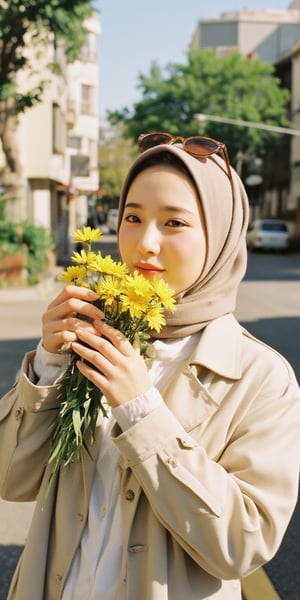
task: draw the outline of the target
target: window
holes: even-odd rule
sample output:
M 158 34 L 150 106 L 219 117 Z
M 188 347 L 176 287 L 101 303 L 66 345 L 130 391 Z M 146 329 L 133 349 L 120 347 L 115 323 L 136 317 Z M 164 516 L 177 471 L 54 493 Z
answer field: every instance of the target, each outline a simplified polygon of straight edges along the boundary
M 277 232 L 287 232 L 287 226 L 283 223 L 273 223 L 263 222 L 261 227 L 262 231 Z
M 93 86 L 87 85 L 82 85 L 81 90 L 81 113 L 84 114 L 91 115 L 95 114 L 94 106 L 95 104 L 94 100 L 95 98 L 95 89 Z
M 96 37 L 94 33 L 91 32 L 87 33 L 87 34 L 85 43 L 82 48 L 81 53 L 81 59 L 84 61 L 96 62 L 97 58 L 96 39 Z
M 77 136 L 72 136 L 68 135 L 67 142 L 67 146 L 70 148 L 72 148 L 77 150 L 81 150 L 81 144 L 82 140 L 81 137 Z

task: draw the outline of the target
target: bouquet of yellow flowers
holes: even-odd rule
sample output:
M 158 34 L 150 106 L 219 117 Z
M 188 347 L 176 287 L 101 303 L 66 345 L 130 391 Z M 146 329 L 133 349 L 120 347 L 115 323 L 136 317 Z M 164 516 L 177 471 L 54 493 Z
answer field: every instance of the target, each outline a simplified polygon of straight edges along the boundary
M 77 252 L 73 251 L 72 260 L 76 265 L 67 267 L 59 279 L 67 284 L 87 287 L 97 293 L 98 297 L 94 304 L 104 312 L 104 321 L 120 331 L 133 343 L 139 342 L 141 354 L 144 354 L 149 336 L 147 332 L 151 329 L 158 332 L 165 323 L 164 309 L 175 311 L 173 293 L 164 280 L 156 278 L 147 279 L 136 271 L 130 275 L 125 263 L 114 261 L 110 255 L 103 257 L 100 251 L 96 252 L 92 250 L 93 243 L 98 241 L 102 236 L 102 231 L 85 227 L 72 234 L 74 241 L 87 247 Z M 107 406 L 104 398 L 99 389 L 80 373 L 76 365 L 77 356 L 72 350 L 70 364 L 59 384 L 59 394 L 60 408 L 53 424 L 52 445 L 48 461 L 53 467 L 48 484 L 49 490 L 54 477 L 61 465 L 69 465 L 78 457 L 82 446 L 89 452 L 88 440 L 92 445 L 95 437 L 95 429 L 99 410 L 107 417 Z M 63 344 L 61 351 L 70 350 L 70 344 Z

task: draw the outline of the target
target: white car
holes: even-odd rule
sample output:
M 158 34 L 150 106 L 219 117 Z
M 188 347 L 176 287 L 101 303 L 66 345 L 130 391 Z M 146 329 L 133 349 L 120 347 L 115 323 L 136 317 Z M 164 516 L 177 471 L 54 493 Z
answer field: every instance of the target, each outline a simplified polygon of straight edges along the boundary
M 115 233 L 117 232 L 118 218 L 118 210 L 117 208 L 113 208 L 108 211 L 106 224 L 108 229 L 110 233 Z
M 260 250 L 277 250 L 284 251 L 288 249 L 289 245 L 289 238 L 290 238 L 288 226 L 285 221 L 269 219 L 259 219 L 250 224 L 246 236 L 248 250 L 262 249 Z

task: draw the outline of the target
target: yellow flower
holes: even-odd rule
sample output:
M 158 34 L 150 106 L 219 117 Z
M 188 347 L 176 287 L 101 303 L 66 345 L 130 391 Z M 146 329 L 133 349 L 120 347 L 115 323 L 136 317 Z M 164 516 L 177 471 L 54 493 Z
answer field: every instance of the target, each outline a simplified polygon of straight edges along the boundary
M 133 344 L 138 337 L 142 356 L 144 355 L 150 328 L 158 332 L 165 323 L 164 308 L 175 311 L 173 292 L 162 279 L 147 279 L 136 271 L 129 275 L 126 264 L 113 261 L 111 256 L 102 257 L 100 250 L 96 253 L 92 251 L 92 242 L 102 237 L 99 231 L 86 227 L 81 230 L 77 230 L 74 235 L 75 241 L 86 243 L 86 249 L 73 253 L 72 259 L 77 265 L 68 267 L 60 277 L 60 281 L 94 289 L 99 295 L 94 304 L 103 310 L 106 322 L 126 335 L 129 341 Z M 55 421 L 51 450 L 47 462 L 53 465 L 46 492 L 47 495 L 57 472 L 61 465 L 69 465 L 78 459 L 83 446 L 91 456 L 84 434 L 88 432 L 92 445 L 94 441 L 99 410 L 107 417 L 107 409 L 104 397 L 97 386 L 80 373 L 76 365 L 78 356 L 71 350 L 71 362 L 59 384 L 60 396 L 60 409 Z M 65 351 L 65 343 L 60 350 Z
M 152 281 L 146 278 L 142 275 L 137 272 L 139 271 L 135 271 L 124 279 L 124 288 L 126 291 L 126 293 L 130 293 L 130 289 L 136 293 L 144 297 L 145 302 L 149 303 L 153 295 L 153 290 Z
M 109 277 L 101 278 L 100 280 L 95 286 L 95 290 L 98 294 L 100 299 L 105 301 L 105 305 L 111 306 L 114 302 L 116 298 L 120 295 L 121 283 L 121 279 L 115 279 L 114 277 L 108 276 Z
M 166 308 L 173 312 L 175 311 L 175 300 L 173 296 L 173 291 L 167 284 L 163 279 L 153 278 L 151 281 L 155 292 L 157 295 L 160 303 Z
M 89 265 L 91 269 L 108 275 L 112 275 L 116 277 L 122 277 L 128 273 L 128 269 L 126 264 L 120 262 L 115 262 L 110 255 L 103 257 L 99 252 L 94 258 L 90 265 Z
M 141 318 L 142 315 L 146 313 L 150 305 L 153 295 L 152 287 L 150 281 L 145 278 L 136 271 L 131 275 L 129 275 L 123 279 L 121 302 L 122 310 L 124 311 L 128 310 L 132 318 Z
M 156 305 L 150 308 L 145 316 L 145 320 L 147 321 L 150 328 L 150 329 L 154 329 L 155 331 L 159 332 L 162 326 L 166 324 L 165 318 L 163 314 L 161 305 L 157 304 Z
M 88 268 L 92 268 L 90 266 L 94 263 L 96 256 L 95 252 L 90 251 L 86 252 L 83 248 L 80 252 L 81 253 L 75 252 L 74 252 L 72 257 L 72 261 L 77 263 L 78 264 L 86 265 Z
M 120 310 L 123 312 L 129 311 L 130 316 L 134 319 L 140 319 L 143 315 L 147 309 L 147 305 L 144 304 L 143 298 L 138 294 L 135 295 L 133 292 L 129 295 L 122 294 L 120 298 Z
M 70 266 L 59 276 L 59 280 L 64 282 L 68 284 L 73 284 L 79 286 L 89 287 L 87 283 L 83 281 L 86 276 L 86 269 L 84 266 L 80 266 L 76 265 L 78 266 Z
M 90 244 L 91 243 L 97 241 L 101 238 L 103 234 L 102 234 L 101 230 L 97 229 L 92 229 L 92 228 L 88 226 L 89 227 L 84 227 L 81 229 L 77 229 L 73 234 L 73 239 L 77 242 Z

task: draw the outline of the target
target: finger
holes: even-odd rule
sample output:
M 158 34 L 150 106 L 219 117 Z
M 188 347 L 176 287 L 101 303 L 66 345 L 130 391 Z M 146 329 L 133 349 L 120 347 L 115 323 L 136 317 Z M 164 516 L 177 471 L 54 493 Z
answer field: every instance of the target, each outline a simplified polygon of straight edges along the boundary
M 99 333 L 110 341 L 120 352 L 126 356 L 132 354 L 133 348 L 127 337 L 123 333 L 109 325 L 102 320 L 96 319 L 93 323 L 96 329 Z
M 67 334 L 68 332 L 77 333 L 78 330 L 82 330 L 92 334 L 93 333 L 99 335 L 93 324 L 93 321 L 83 319 L 73 316 L 68 316 L 70 317 L 59 319 L 53 320 L 45 322 L 44 326 L 43 331 L 45 335 L 49 335 L 61 332 Z
M 81 359 L 83 361 L 88 364 L 90 369 L 94 369 L 100 373 L 106 378 L 111 378 L 114 368 L 114 364 L 107 359 L 101 352 L 88 346 L 83 345 L 77 342 L 72 342 L 72 349 Z
M 111 365 L 117 365 L 120 361 L 120 356 L 124 355 L 106 338 L 100 336 L 98 332 L 92 333 L 82 329 L 77 329 L 77 335 L 78 341 L 82 343 L 79 348 L 76 346 L 72 347 L 81 357 L 88 360 L 102 370 L 103 367 L 102 358 Z M 94 356 L 90 355 L 90 351 L 96 355 Z
M 42 339 L 43 347 L 49 352 L 57 354 L 62 353 L 66 353 L 71 352 L 71 348 L 70 344 L 77 339 L 76 333 L 71 332 L 61 331 L 56 333 L 52 333 L 52 332 L 48 335 L 44 333 Z
M 64 326 L 69 326 L 65 322 L 67 318 L 74 317 L 75 315 L 79 315 L 84 318 L 92 321 L 96 319 L 103 318 L 103 312 L 98 307 L 93 304 L 89 302 L 83 301 L 72 297 L 60 304 L 56 305 L 49 309 L 43 314 L 42 319 L 43 326 L 46 327 L 47 323 L 56 322 L 64 320 Z
M 46 324 L 43 329 L 43 344 L 45 348 L 52 352 L 59 353 L 71 351 L 70 343 L 77 339 L 77 333 L 78 329 L 84 330 L 89 334 L 97 333 L 92 323 L 74 317 L 70 317 L 67 319 L 52 321 Z
M 104 390 L 107 384 L 107 382 L 105 376 L 100 372 L 94 369 L 89 365 L 80 360 L 76 361 L 76 365 L 78 369 L 82 374 L 84 376 L 97 387 L 98 387 L 101 392 L 104 393 Z
M 70 285 L 63 288 L 61 292 L 56 296 L 49 305 L 48 309 L 56 306 L 62 303 L 71 298 L 76 298 L 84 300 L 88 302 L 93 302 L 99 297 L 96 292 L 88 288 L 77 286 Z

